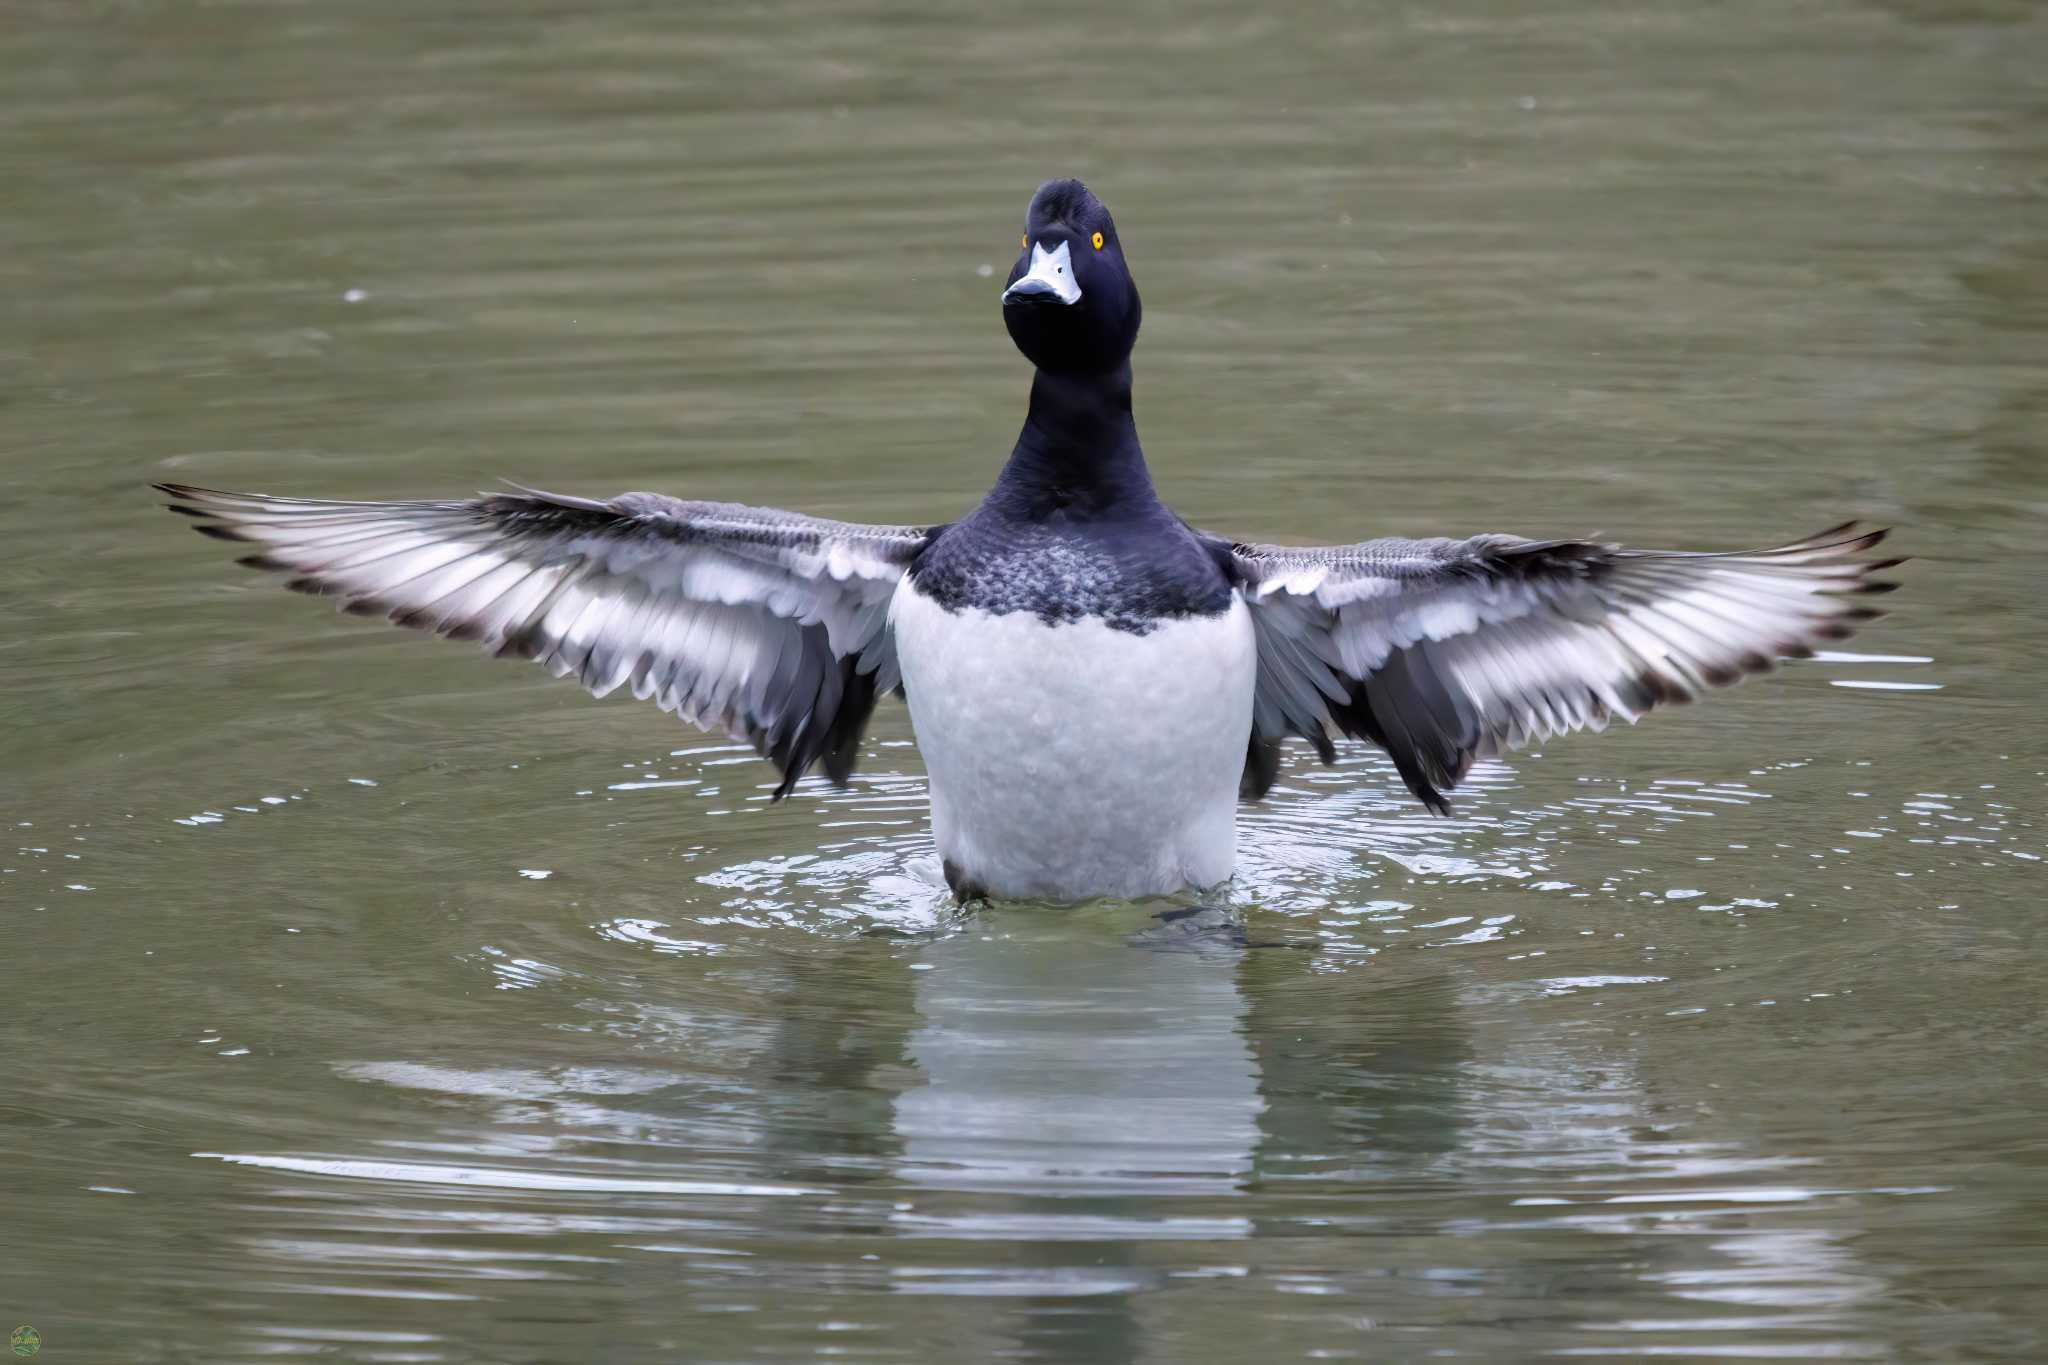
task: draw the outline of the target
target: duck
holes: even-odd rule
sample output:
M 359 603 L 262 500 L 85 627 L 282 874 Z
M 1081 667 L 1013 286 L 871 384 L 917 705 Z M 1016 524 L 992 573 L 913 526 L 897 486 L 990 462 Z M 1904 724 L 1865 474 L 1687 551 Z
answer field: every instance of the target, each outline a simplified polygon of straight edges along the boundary
M 928 775 L 931 833 L 947 885 L 959 901 L 1145 898 L 1218 888 L 1234 872 L 1237 810 L 1275 785 L 1285 743 L 1298 738 L 1332 764 L 1340 742 L 1376 745 L 1413 799 L 1440 816 L 1475 764 L 1541 740 L 1639 718 L 1814 652 L 1882 614 L 1867 599 L 1899 586 L 1872 575 L 1903 561 L 1870 555 L 1887 533 L 1850 522 L 1767 549 L 1739 552 L 1653 551 L 1592 539 L 1534 539 L 1500 533 L 1301 547 L 1247 542 L 1193 527 L 1160 499 L 1140 443 L 1131 400 L 1142 304 L 1114 219 L 1083 182 L 1058 178 L 1033 193 L 999 303 L 1007 334 L 1034 370 L 1022 429 L 984 498 L 955 521 L 927 526 L 858 524 L 782 510 L 637 492 L 596 499 L 514 485 L 464 500 L 332 501 L 154 484 L 205 535 L 250 547 L 240 562 L 341 608 L 538 663 L 601 698 L 622 688 L 695 726 L 739 737 L 779 770 L 778 800 L 815 769 L 839 787 L 852 780 L 868 723 L 884 695 L 902 699 Z

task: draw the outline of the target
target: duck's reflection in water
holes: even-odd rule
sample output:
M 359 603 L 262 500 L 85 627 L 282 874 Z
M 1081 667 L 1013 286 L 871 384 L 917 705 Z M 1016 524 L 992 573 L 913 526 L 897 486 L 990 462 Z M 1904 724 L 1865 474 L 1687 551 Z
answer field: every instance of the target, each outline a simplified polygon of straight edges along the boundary
M 902 1257 L 893 1282 L 899 1292 L 978 1295 L 996 1300 L 1009 1353 L 1033 1359 L 1129 1361 L 1152 1330 L 1146 1292 L 1178 1279 L 1234 1279 L 1249 1273 L 1248 1248 L 1231 1246 L 1261 1230 L 1246 1194 L 1264 1180 L 1442 1149 L 1455 1142 L 1454 1072 L 1463 1052 L 1453 1018 L 1395 1019 L 1389 1010 L 1452 1008 L 1448 991 L 1377 998 L 1358 977 L 1319 990 L 1310 953 L 1289 945 L 1247 946 L 1233 923 L 1147 924 L 1137 912 L 1098 908 L 1058 912 L 997 908 L 922 953 L 914 989 L 919 1023 L 906 1044 L 924 1084 L 899 1095 L 893 1112 L 904 1194 L 893 1221 L 901 1237 L 973 1248 L 978 1265 L 962 1265 L 942 1251 Z M 1425 1091 L 1399 1094 L 1404 1078 L 1420 1078 Z M 1298 1028 L 1311 1009 L 1328 1013 Z
M 1245 1009 L 1235 981 L 1237 950 L 1170 952 L 1133 947 L 1105 910 L 985 910 L 967 932 L 927 948 L 915 984 L 919 1023 L 908 1049 L 926 1084 L 899 1095 L 894 1116 L 907 1192 L 896 1213 L 896 1231 L 932 1247 L 904 1258 L 893 1283 L 901 1292 L 990 1296 L 997 1305 L 987 1324 L 992 1352 L 1028 1359 L 1123 1363 L 1144 1353 L 1138 1295 L 1163 1284 L 1171 1270 L 1150 1244 L 1179 1238 L 1211 1242 L 1245 1236 L 1251 1222 L 1230 1206 L 1250 1172 L 1262 1105 L 1254 1056 L 1241 1028 Z M 958 1265 L 947 1243 L 972 1252 L 979 1265 Z
M 1098 922 L 1088 934 L 1053 919 L 1058 912 L 987 911 L 970 931 L 927 948 L 915 984 L 918 1025 L 908 1044 L 926 1084 L 899 1097 L 894 1111 L 907 1183 L 928 1188 L 1016 1195 L 1018 1213 L 1055 1210 L 1047 1199 L 1231 1193 L 1249 1169 L 1261 1105 L 1255 1062 L 1242 1030 L 1244 1005 L 1236 984 L 1236 953 L 1207 955 L 1134 949 Z

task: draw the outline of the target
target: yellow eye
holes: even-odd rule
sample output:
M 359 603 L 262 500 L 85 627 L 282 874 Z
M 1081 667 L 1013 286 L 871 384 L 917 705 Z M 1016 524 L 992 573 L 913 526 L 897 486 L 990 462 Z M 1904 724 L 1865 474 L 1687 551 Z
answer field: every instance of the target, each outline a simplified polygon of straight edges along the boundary
M 1094 248 L 1099 251 L 1104 247 L 1104 235 L 1099 231 L 1095 231 L 1092 236 L 1092 243 Z
M 1020 248 L 1028 246 L 1028 235 L 1026 236 L 1020 237 Z

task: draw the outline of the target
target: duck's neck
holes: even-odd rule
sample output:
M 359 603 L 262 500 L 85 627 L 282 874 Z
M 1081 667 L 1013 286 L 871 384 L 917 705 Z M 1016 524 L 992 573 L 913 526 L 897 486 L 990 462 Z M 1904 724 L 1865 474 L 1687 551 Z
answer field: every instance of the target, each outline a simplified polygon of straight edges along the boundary
M 1029 409 L 1017 442 L 992 494 L 1009 514 L 1039 521 L 1059 511 L 1078 517 L 1112 516 L 1157 504 L 1136 430 L 1131 401 L 1132 372 L 1128 362 L 1115 371 L 1098 375 L 1061 375 L 1038 370 L 1032 386 Z

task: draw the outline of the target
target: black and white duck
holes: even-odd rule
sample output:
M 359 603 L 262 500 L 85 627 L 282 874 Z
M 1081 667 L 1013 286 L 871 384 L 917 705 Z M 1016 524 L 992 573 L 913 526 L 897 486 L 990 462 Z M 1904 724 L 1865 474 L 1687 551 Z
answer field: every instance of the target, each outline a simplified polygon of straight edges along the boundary
M 987 496 L 961 519 L 940 526 L 864 526 L 771 509 L 636 493 L 600 500 L 520 489 L 456 501 L 332 502 L 157 485 L 207 535 L 254 544 L 243 564 L 290 574 L 289 588 L 338 598 L 344 608 L 537 661 L 600 696 L 622 687 L 693 724 L 743 736 L 781 770 L 780 797 L 815 765 L 843 785 L 856 765 L 864 727 L 883 693 L 903 696 L 929 773 L 933 833 L 956 895 L 1069 900 L 1168 893 L 1225 882 L 1234 867 L 1236 805 L 1270 788 L 1285 738 L 1303 736 L 1327 763 L 1345 735 L 1381 746 L 1416 799 L 1439 813 L 1474 762 L 1540 739 L 1638 717 L 1810 652 L 1878 615 L 1866 597 L 1895 587 L 1870 575 L 1896 562 L 1865 555 L 1886 533 L 1849 524 L 1767 550 L 1733 553 L 1664 552 L 1499 534 L 1302 548 L 1245 543 L 1190 527 L 1158 498 L 1133 423 L 1131 361 L 1142 305 L 1111 214 L 1078 180 L 1057 180 L 1036 191 L 1000 303 L 1011 338 L 1036 369 L 1022 432 Z

